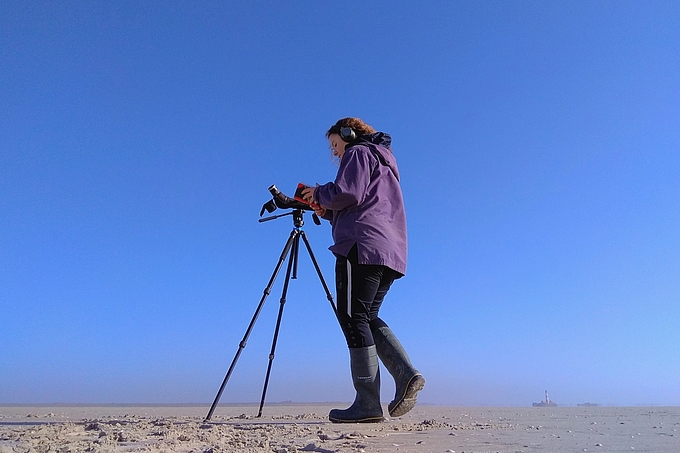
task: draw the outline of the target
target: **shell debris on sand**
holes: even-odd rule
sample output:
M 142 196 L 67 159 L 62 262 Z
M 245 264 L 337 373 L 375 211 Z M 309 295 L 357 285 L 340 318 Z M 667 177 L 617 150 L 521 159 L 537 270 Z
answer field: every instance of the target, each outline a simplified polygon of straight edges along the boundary
M 208 422 L 204 422 L 205 407 L 154 407 L 123 408 L 114 407 L 58 407 L 42 408 L 0 407 L 0 453 L 20 452 L 75 451 L 109 452 L 262 453 L 282 452 L 289 453 L 304 451 L 326 453 L 374 452 L 378 453 L 398 451 L 404 453 L 496 451 L 500 452 L 537 451 L 633 451 L 676 452 L 680 422 L 680 408 L 643 407 L 621 408 L 612 407 L 502 408 L 417 407 L 404 417 L 375 424 L 332 424 L 324 416 L 329 408 L 325 406 L 312 411 L 305 405 L 274 406 L 275 415 L 259 418 L 246 415 L 253 407 L 220 407 L 221 415 Z

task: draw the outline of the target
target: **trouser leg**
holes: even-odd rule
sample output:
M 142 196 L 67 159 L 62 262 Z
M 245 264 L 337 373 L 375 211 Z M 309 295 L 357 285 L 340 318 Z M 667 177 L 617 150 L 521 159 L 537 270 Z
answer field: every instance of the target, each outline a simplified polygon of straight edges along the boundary
M 336 262 L 336 273 L 337 309 L 338 319 L 349 348 L 357 348 L 370 346 L 374 344 L 370 323 L 377 319 L 379 311 L 385 296 L 390 288 L 397 275 L 394 271 L 384 266 L 374 265 L 361 265 L 357 263 L 357 255 L 355 246 L 347 257 L 338 256 Z

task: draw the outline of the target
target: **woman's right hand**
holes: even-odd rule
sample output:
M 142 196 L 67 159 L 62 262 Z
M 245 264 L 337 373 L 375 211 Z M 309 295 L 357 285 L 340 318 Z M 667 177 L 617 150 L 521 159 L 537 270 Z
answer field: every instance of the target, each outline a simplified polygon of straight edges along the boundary
M 307 202 L 312 203 L 316 203 L 316 201 L 314 198 L 314 192 L 316 188 L 317 187 L 306 187 L 306 188 L 302 190 L 302 196 Z

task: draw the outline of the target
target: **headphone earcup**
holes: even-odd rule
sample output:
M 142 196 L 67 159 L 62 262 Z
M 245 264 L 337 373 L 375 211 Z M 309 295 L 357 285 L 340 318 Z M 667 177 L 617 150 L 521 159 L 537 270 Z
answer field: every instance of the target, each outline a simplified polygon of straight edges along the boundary
M 357 138 L 356 135 L 355 131 L 350 127 L 340 127 L 340 131 L 339 135 L 342 140 L 348 143 L 352 142 Z

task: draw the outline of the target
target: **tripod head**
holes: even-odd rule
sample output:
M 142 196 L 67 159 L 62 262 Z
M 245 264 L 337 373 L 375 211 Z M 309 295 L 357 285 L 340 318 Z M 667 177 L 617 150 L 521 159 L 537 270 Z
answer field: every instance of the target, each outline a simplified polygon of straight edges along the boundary
M 266 210 L 269 214 L 273 212 L 278 208 L 285 209 L 292 209 L 292 211 L 282 214 L 259 219 L 260 223 L 272 220 L 289 215 L 292 215 L 294 220 L 294 227 L 299 228 L 304 224 L 303 215 L 305 211 L 313 211 L 313 208 L 309 205 L 287 196 L 281 192 L 279 190 L 275 185 L 271 185 L 268 189 L 273 198 L 264 204 L 260 212 L 260 216 L 262 216 Z M 320 225 L 321 223 L 315 212 L 312 215 L 313 220 L 316 225 Z

